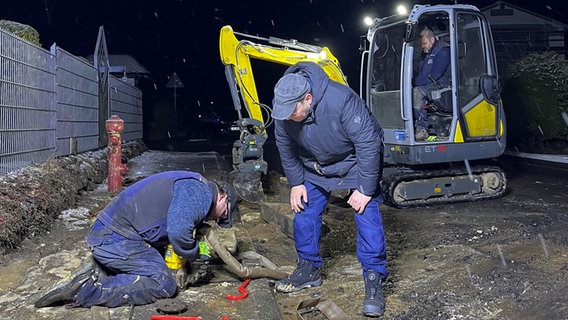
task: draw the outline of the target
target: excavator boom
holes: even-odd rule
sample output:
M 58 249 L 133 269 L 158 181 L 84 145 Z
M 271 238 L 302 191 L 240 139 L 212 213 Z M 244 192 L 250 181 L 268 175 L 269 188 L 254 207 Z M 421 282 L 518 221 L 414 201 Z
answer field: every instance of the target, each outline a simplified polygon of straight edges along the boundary
M 319 64 L 332 80 L 345 84 L 347 80 L 340 67 L 338 60 L 327 47 L 320 47 L 299 42 L 295 40 L 287 40 L 273 37 L 265 38 L 253 36 L 242 33 L 234 32 L 230 26 L 225 26 L 221 29 L 219 42 L 221 59 L 226 68 L 231 68 L 228 74 L 235 77 L 227 79 L 231 87 L 237 86 L 240 90 L 241 98 L 250 118 L 265 122 L 262 109 L 265 108 L 259 100 L 251 63 L 251 59 L 262 60 L 288 66 L 301 62 L 310 61 Z M 261 40 L 268 44 L 260 44 L 247 39 Z M 243 40 L 237 40 L 236 35 L 248 38 Z

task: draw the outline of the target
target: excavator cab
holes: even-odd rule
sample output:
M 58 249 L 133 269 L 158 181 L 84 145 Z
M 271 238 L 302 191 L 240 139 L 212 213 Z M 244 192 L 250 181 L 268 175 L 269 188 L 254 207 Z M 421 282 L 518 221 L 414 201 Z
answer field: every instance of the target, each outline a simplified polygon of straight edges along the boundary
M 399 206 L 433 202 L 456 201 L 460 198 L 493 197 L 504 193 L 505 176 L 500 168 L 470 167 L 468 161 L 496 158 L 504 152 L 506 142 L 505 117 L 501 102 L 494 48 L 489 25 L 476 7 L 467 5 L 442 5 L 428 6 L 416 5 L 407 17 L 397 15 L 375 20 L 367 35 L 368 45 L 363 54 L 362 67 L 361 94 L 384 130 L 385 163 L 407 166 L 406 173 L 397 172 L 393 174 L 385 171 L 384 187 L 387 201 Z M 450 62 L 445 73 L 448 80 L 445 85 L 438 84 L 432 77 L 433 88 L 425 106 L 429 123 L 428 138 L 423 140 L 415 139 L 415 114 L 413 110 L 413 85 L 420 63 L 424 57 L 420 42 L 420 32 L 426 27 L 434 32 L 437 41 L 444 42 L 450 47 Z M 431 170 L 419 172 L 425 165 L 447 165 L 453 168 L 464 167 L 464 171 L 448 172 Z M 421 175 L 430 177 L 439 175 L 440 179 L 434 182 L 430 179 L 416 182 Z M 483 184 L 483 177 L 490 177 L 494 185 Z M 456 175 L 464 178 L 456 180 Z M 477 170 L 480 176 L 475 176 Z

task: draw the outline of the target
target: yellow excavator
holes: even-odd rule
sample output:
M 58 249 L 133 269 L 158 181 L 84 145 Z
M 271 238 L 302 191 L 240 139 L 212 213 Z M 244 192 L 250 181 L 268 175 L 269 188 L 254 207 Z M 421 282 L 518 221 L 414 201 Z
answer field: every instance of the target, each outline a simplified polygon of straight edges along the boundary
M 374 19 L 361 46 L 361 65 L 360 94 L 384 130 L 384 171 L 381 185 L 386 203 L 396 207 L 403 207 L 493 198 L 503 195 L 506 189 L 506 175 L 498 166 L 485 164 L 486 160 L 498 157 L 504 152 L 506 143 L 506 121 L 501 100 L 495 53 L 489 24 L 475 6 L 457 5 L 415 5 L 408 15 L 396 15 Z M 251 65 L 251 59 L 258 59 L 290 66 L 301 61 L 311 61 L 319 64 L 331 79 L 347 85 L 347 81 L 337 60 L 328 48 L 277 38 L 264 38 L 234 32 L 229 25 L 220 30 L 220 53 L 238 117 L 237 124 L 241 133 L 240 138 L 233 146 L 233 163 L 239 186 L 247 185 L 249 193 L 258 190 L 259 178 L 255 186 L 245 183 L 268 169 L 262 154 L 262 146 L 267 139 L 266 128 L 270 123 L 270 108 L 259 101 Z M 422 58 L 419 33 L 425 27 L 432 29 L 439 41 L 444 41 L 450 46 L 449 85 L 437 87 L 426 107 L 430 123 L 428 140 L 420 141 L 415 140 L 412 101 L 412 81 Z M 244 102 L 248 117 L 242 115 L 240 101 Z M 236 34 L 246 39 L 237 41 Z

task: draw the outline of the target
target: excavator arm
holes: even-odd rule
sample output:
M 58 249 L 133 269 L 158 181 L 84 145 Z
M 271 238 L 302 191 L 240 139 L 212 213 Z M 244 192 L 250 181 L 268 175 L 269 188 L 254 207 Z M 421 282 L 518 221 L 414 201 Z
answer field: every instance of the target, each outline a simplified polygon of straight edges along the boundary
M 341 69 L 337 59 L 328 48 L 302 43 L 292 39 L 288 40 L 272 37 L 264 38 L 236 32 L 229 26 L 223 26 L 220 32 L 219 45 L 221 61 L 225 66 L 225 73 L 230 89 L 234 107 L 238 115 L 237 125 L 240 132 L 239 140 L 235 141 L 232 152 L 233 170 L 231 180 L 243 199 L 253 202 L 258 202 L 262 196 L 262 188 L 260 184 L 260 172 L 267 173 L 267 165 L 263 158 L 263 145 L 267 138 L 266 129 L 271 123 L 271 108 L 259 100 L 251 63 L 251 59 L 261 60 L 287 66 L 293 65 L 299 62 L 313 62 L 319 64 L 331 79 L 342 84 L 347 84 L 347 80 Z M 242 106 L 243 104 L 247 114 L 243 117 Z M 237 35 L 247 39 L 238 40 Z M 257 43 L 261 40 L 264 44 Z
M 262 60 L 288 66 L 293 65 L 299 62 L 310 61 L 319 64 L 333 81 L 347 84 L 346 78 L 341 69 L 337 59 L 328 48 L 302 43 L 295 40 L 287 40 L 273 37 L 265 38 L 234 32 L 230 26 L 223 26 L 220 33 L 220 55 L 225 68 L 231 71 L 226 71 L 227 79 L 232 89 L 236 86 L 240 91 L 241 98 L 248 113 L 249 117 L 264 122 L 262 109 L 271 110 L 266 106 L 260 103 L 251 64 L 251 59 Z M 257 40 L 266 41 L 267 45 L 256 43 L 251 40 L 237 40 L 236 35 Z M 235 105 L 236 110 L 240 112 L 240 106 Z M 270 113 L 266 117 L 270 119 Z

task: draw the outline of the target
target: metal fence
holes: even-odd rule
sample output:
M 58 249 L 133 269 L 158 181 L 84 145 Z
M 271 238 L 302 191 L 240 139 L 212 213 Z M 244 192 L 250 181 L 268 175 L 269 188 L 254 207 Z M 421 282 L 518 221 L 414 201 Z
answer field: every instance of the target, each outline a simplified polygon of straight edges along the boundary
M 0 30 L 0 176 L 34 163 L 42 163 L 50 157 L 61 156 L 100 148 L 99 137 L 100 133 L 99 112 L 99 91 L 98 73 L 95 67 L 86 60 L 75 56 L 58 47 L 54 44 L 49 51 L 34 45 L 4 30 Z M 124 142 L 142 138 L 142 94 L 140 90 L 111 75 L 109 83 L 109 113 L 106 118 L 115 113 L 125 121 Z
M 57 136 L 56 155 L 60 156 L 94 149 L 99 147 L 98 138 L 99 133 L 98 122 L 98 91 L 97 70 L 89 63 L 53 45 L 51 51 L 56 59 L 56 103 L 57 125 L 56 130 Z
M 121 138 L 125 141 L 130 141 L 142 138 L 143 129 L 142 116 L 142 94 L 140 90 L 114 77 L 110 77 L 109 80 L 110 115 L 118 115 L 124 122 L 124 131 Z

